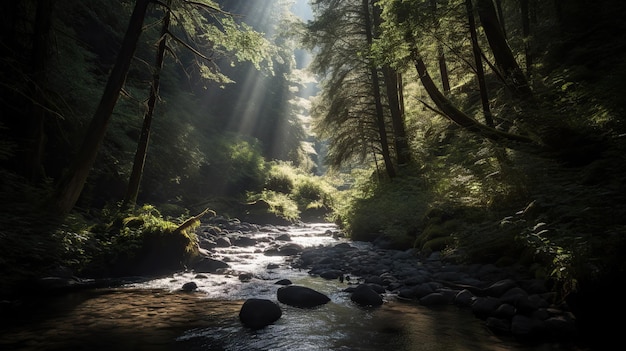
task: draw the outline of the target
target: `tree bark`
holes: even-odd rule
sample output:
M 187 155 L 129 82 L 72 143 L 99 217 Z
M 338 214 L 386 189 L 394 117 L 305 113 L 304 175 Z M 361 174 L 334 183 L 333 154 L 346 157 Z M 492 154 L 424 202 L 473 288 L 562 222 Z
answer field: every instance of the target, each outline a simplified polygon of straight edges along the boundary
M 468 19 L 469 27 L 476 69 L 476 73 L 479 86 L 480 94 L 484 117 L 487 125 L 491 127 L 494 127 L 493 119 L 489 104 L 489 100 L 484 71 L 482 61 L 480 48 L 478 42 L 474 17 L 473 5 L 471 0 L 465 0 Z
M 390 178 L 394 178 L 397 175 L 391 158 L 387 136 L 386 126 L 383 107 L 381 99 L 380 87 L 380 83 L 378 75 L 378 71 L 374 65 L 370 62 L 370 71 L 372 83 L 372 88 L 375 102 L 376 116 L 378 131 L 381 147 L 381 152 L 385 166 L 386 173 Z M 368 45 L 371 46 L 373 42 L 372 23 L 370 16 L 369 0 L 362 0 L 362 11 L 363 11 L 365 31 Z
M 450 92 L 450 86 L 448 70 L 443 47 L 440 41 L 437 41 L 437 45 L 438 61 L 441 80 L 444 93 L 447 94 Z M 433 18 L 436 22 L 437 18 L 437 5 L 436 0 L 430 0 L 430 5 L 432 9 L 433 14 Z M 438 25 L 436 24 L 437 28 L 434 29 L 438 32 Z
M 500 25 L 492 0 L 477 0 L 477 8 L 481 23 L 498 67 L 506 78 L 510 81 L 510 85 L 514 88 L 514 92 L 521 98 L 528 99 L 532 97 L 532 91 L 526 78 L 519 66 L 508 44 Z
M 126 78 L 142 29 L 144 19 L 150 0 L 136 0 L 135 6 L 129 22 L 123 42 L 115 64 L 111 72 L 104 91 L 96 111 L 93 116 L 83 142 L 68 171 L 58 185 L 52 201 L 52 210 L 59 215 L 64 215 L 71 211 L 80 196 L 91 169 L 96 159 L 101 144 L 105 136 L 108 124 Z
M 530 46 L 530 19 L 529 0 L 520 0 L 520 7 L 522 27 L 522 32 L 524 44 L 525 56 L 526 75 L 530 77 L 531 73 L 531 68 L 533 63 L 533 59 Z
M 401 96 L 402 92 L 400 85 L 401 84 L 398 78 L 399 74 L 394 69 L 387 65 L 383 67 L 383 72 L 387 96 L 391 115 L 394 138 L 394 143 L 396 150 L 397 165 L 407 165 L 410 161 L 410 152 L 406 132 L 402 102 Z
M 396 160 L 398 165 L 407 165 L 410 161 L 410 153 L 406 131 L 404 118 L 404 111 L 401 82 L 399 78 L 399 73 L 389 65 L 385 64 L 382 69 L 387 98 L 391 117 L 394 139 L 394 144 L 396 152 Z M 374 23 L 374 28 L 379 28 L 382 22 L 380 15 L 382 9 L 375 5 L 373 13 Z
M 504 20 L 504 13 L 502 7 L 502 0 L 495 0 L 495 4 L 501 29 L 505 39 L 507 39 L 507 35 L 506 26 Z
M 159 93 L 160 83 L 160 78 L 165 54 L 171 14 L 169 7 L 171 1 L 167 1 L 162 26 L 161 33 L 157 49 L 152 83 L 146 112 L 144 116 L 141 133 L 137 148 L 126 194 L 123 203 L 124 208 L 133 207 L 136 203 L 138 195 L 150 138 L 152 120 Z

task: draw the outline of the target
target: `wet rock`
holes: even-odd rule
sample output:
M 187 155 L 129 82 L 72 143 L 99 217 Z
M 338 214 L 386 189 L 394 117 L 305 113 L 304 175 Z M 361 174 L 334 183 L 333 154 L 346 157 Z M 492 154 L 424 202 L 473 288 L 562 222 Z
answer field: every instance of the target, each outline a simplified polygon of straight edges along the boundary
M 231 241 L 232 245 L 240 247 L 247 247 L 254 246 L 258 243 L 256 239 L 244 236 L 240 236 Z
M 191 267 L 197 272 L 212 273 L 217 273 L 220 269 L 222 270 L 230 267 L 230 265 L 225 262 L 218 260 L 210 258 L 204 258 L 195 264 Z
M 243 282 L 247 282 L 251 280 L 253 276 L 252 273 L 246 272 L 244 273 L 240 273 L 238 277 L 239 280 Z
M 282 286 L 292 285 L 292 284 L 291 280 L 287 279 L 282 279 L 274 283 L 277 285 L 284 285 Z
M 188 282 L 184 284 L 183 285 L 181 288 L 182 291 L 186 292 L 190 292 L 196 290 L 198 287 L 196 283 L 192 281 L 193 282 Z
M 449 300 L 448 299 L 444 294 L 437 292 L 435 292 L 427 295 L 419 299 L 420 304 L 427 306 L 442 305 L 448 304 Z
M 276 237 L 275 240 L 280 241 L 290 241 L 292 240 L 290 235 L 285 233 L 286 234 L 282 234 Z
M 377 293 L 373 288 L 366 284 L 362 284 L 356 287 L 352 293 L 351 298 L 352 301 L 362 306 L 379 306 L 383 304 L 383 300 L 380 294 Z
M 296 255 L 302 252 L 304 249 L 301 245 L 294 243 L 287 243 L 289 244 L 281 245 L 278 249 L 278 253 L 279 251 L 280 255 L 287 256 Z
M 291 306 L 302 308 L 310 308 L 319 306 L 328 303 L 331 299 L 327 296 L 317 291 L 307 287 L 290 285 L 288 286 L 279 288 L 277 293 L 278 301 Z
M 239 315 L 239 318 L 243 325 L 252 329 L 260 329 L 277 321 L 282 315 L 282 311 L 276 303 L 270 300 L 253 298 L 245 301 L 241 308 Z
M 330 269 L 332 270 L 327 270 L 320 273 L 319 276 L 323 278 L 328 280 L 332 280 L 337 279 L 343 276 L 343 272 L 339 270 L 338 270 Z
M 218 237 L 215 241 L 216 246 L 224 248 L 225 247 L 229 247 L 233 245 L 228 237 Z

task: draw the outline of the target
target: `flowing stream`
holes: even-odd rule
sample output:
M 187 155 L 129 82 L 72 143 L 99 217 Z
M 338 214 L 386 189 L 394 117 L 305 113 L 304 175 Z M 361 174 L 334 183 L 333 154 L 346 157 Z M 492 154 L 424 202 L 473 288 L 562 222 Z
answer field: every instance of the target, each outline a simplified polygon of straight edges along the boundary
M 567 350 L 561 345 L 546 344 L 530 346 L 495 336 L 470 311 L 452 306 L 431 308 L 397 300 L 392 295 L 386 296 L 383 306 L 376 308 L 363 308 L 354 304 L 343 290 L 348 283 L 309 276 L 305 271 L 291 269 L 286 256 L 264 256 L 262 248 L 268 233 L 253 233 L 260 241 L 256 246 L 215 248 L 215 254 L 231 266 L 227 273 L 198 275 L 193 272 L 182 272 L 168 277 L 130 284 L 115 288 L 94 289 L 45 298 L 20 314 L 13 323 L 0 329 L 0 350 L 251 350 L 463 350 Z M 246 298 L 266 298 L 276 302 L 277 280 L 286 278 L 297 284 L 312 288 L 328 295 L 332 302 L 314 309 L 300 309 L 280 304 L 283 314 L 276 323 L 255 332 L 242 326 L 238 318 L 240 308 Z M 308 224 L 304 226 L 285 228 L 282 232 L 290 235 L 292 241 L 303 246 L 334 245 L 342 241 L 327 234 L 329 230 L 337 230 L 331 224 Z M 194 281 L 199 287 L 193 292 L 180 291 L 183 283 Z M 354 245 L 368 245 L 363 243 L 350 243 Z

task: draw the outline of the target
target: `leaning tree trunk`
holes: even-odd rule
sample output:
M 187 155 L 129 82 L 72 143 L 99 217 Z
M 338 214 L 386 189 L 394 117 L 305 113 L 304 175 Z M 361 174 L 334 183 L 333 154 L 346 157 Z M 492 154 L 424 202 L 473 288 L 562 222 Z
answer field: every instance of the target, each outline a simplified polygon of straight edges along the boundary
M 477 0 L 477 8 L 481 23 L 498 67 L 514 89 L 515 93 L 520 97 L 526 99 L 531 98 L 533 94 L 525 75 L 519 66 L 510 48 L 500 25 L 492 0 Z
M 378 131 L 381 147 L 381 152 L 385 166 L 386 173 L 390 178 L 394 178 L 396 175 L 395 169 L 391 158 L 387 136 L 386 126 L 383 107 L 381 99 L 380 87 L 380 83 L 377 70 L 373 63 L 369 63 L 372 82 L 373 93 L 375 102 L 376 116 Z M 371 46 L 373 42 L 372 23 L 370 17 L 369 0 L 362 0 L 362 9 L 364 18 L 365 32 L 368 45 Z
M 101 144 L 105 136 L 109 121 L 126 78 L 135 49 L 142 30 L 143 23 L 147 8 L 151 0 L 137 0 L 119 53 L 115 64 L 111 72 L 101 99 L 88 128 L 84 140 L 67 173 L 60 181 L 53 198 L 52 210 L 61 215 L 67 214 L 75 205 L 83 189 L 88 176 L 97 156 Z
M 123 208 L 128 208 L 134 206 L 137 200 L 140 184 L 145 163 L 150 136 L 152 121 L 160 86 L 160 77 L 165 54 L 171 14 L 169 7 L 170 0 L 168 2 L 162 25 L 161 33 L 156 54 L 152 85 L 148 102 L 147 110 L 144 116 L 141 134 L 134 158 L 133 168 L 130 176 L 127 191 L 123 203 Z
M 411 48 L 411 55 L 422 84 L 432 100 L 440 111 L 442 115 L 465 129 L 481 135 L 491 140 L 515 142 L 508 145 L 514 147 L 521 143 L 533 143 L 532 139 L 528 137 L 504 132 L 482 124 L 464 113 L 458 109 L 440 92 L 429 74 L 425 64 L 422 59 L 416 47 Z
M 468 18 L 469 28 L 476 68 L 476 73 L 479 86 L 481 100 L 485 121 L 488 126 L 494 127 L 494 123 L 489 104 L 488 94 L 481 56 L 481 51 L 478 42 L 474 17 L 472 1 L 470 0 L 465 0 Z

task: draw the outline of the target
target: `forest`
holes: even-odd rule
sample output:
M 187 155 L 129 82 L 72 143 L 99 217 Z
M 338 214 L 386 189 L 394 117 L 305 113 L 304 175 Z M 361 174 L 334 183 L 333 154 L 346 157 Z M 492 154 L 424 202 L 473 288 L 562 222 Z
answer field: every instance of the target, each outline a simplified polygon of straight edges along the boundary
M 413 248 L 422 255 L 438 251 L 452 261 L 517 265 L 533 277 L 546 278 L 560 298 L 577 307 L 580 318 L 589 321 L 604 320 L 606 311 L 621 312 L 619 289 L 624 278 L 626 239 L 625 147 L 626 143 L 626 100 L 622 89 L 626 75 L 626 3 L 619 0 L 309 0 L 313 18 L 304 20 L 291 12 L 293 1 L 197 0 L 13 0 L 0 2 L 0 271 L 3 277 L 0 298 L 12 298 L 28 280 L 48 275 L 62 267 L 80 276 L 111 275 L 110 262 L 133 263 L 132 257 L 149 243 L 165 242 L 174 263 L 196 255 L 194 230 L 206 215 L 282 225 L 311 221 L 335 222 L 352 240 L 377 241 L 398 249 Z

